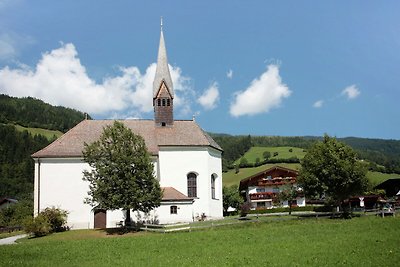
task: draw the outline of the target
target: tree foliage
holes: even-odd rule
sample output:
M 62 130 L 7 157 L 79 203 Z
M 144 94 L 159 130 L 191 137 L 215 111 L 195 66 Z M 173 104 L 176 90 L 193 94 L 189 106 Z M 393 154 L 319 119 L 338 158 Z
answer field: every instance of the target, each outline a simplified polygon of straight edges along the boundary
M 279 147 L 286 146 L 297 147 L 305 149 L 309 149 L 316 142 L 324 139 L 321 137 L 312 137 L 306 136 L 302 137 L 266 136 L 235 136 L 224 134 L 214 134 L 210 133 L 214 140 L 224 149 L 223 160 L 223 170 L 226 171 L 230 168 L 234 167 L 232 163 L 241 157 L 248 150 L 253 146 L 264 147 Z M 340 138 L 338 140 L 352 147 L 357 153 L 360 159 L 370 161 L 369 170 L 390 173 L 400 173 L 400 140 L 388 140 L 350 137 L 348 138 Z
M 287 185 L 283 186 L 281 191 L 282 192 L 278 193 L 277 199 L 278 198 L 280 203 L 282 201 L 286 201 L 288 202 L 289 210 L 289 215 L 291 215 L 292 210 L 293 202 L 297 197 L 299 193 L 299 189 L 291 184 L 285 184 Z
M 122 208 L 128 212 L 131 210 L 147 212 L 160 205 L 162 194 L 159 184 L 153 173 L 153 165 L 151 161 L 144 141 L 142 137 L 135 134 L 122 123 L 115 121 L 113 125 L 105 127 L 100 139 L 91 144 L 86 144 L 83 153 L 85 161 L 93 168 L 89 171 L 84 171 L 84 180 L 89 182 L 89 196 L 85 202 L 95 206 L 103 209 L 114 210 Z
M 237 185 L 233 185 L 229 187 L 224 186 L 223 189 L 223 205 L 224 213 L 226 214 L 229 207 L 235 208 L 237 211 L 239 210 L 242 203 L 243 203 L 243 199 L 240 195 L 239 190 Z
M 47 138 L 41 135 L 32 135 L 26 131 L 21 132 L 17 131 L 15 127 L 10 125 L 0 125 L 0 197 L 5 196 L 15 198 L 19 200 L 24 199 L 32 199 L 34 170 L 34 162 L 30 155 L 49 144 Z
M 366 189 L 368 182 L 366 176 L 366 170 L 363 164 L 357 158 L 357 154 L 348 146 L 325 134 L 323 141 L 316 143 L 308 152 L 305 156 L 302 162 L 302 166 L 299 175 L 299 182 L 303 187 L 305 192 L 308 197 L 320 198 L 324 197 L 337 203 L 338 204 L 343 200 L 354 194 L 362 193 Z

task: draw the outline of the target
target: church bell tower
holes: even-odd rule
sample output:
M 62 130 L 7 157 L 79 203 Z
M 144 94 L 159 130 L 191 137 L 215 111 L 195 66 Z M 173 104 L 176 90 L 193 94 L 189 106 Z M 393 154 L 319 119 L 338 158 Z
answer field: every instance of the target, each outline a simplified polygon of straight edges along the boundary
M 153 99 L 154 115 L 154 119 L 156 126 L 173 126 L 174 121 L 173 118 L 173 104 L 174 94 L 172 81 L 169 69 L 168 64 L 166 49 L 164 40 L 163 31 L 162 18 L 161 20 L 161 31 L 156 72 L 153 84 Z

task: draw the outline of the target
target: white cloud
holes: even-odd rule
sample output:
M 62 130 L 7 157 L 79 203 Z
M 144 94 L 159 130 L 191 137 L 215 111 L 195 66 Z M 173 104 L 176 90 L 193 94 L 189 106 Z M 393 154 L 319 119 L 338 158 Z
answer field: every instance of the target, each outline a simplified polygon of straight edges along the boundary
M 233 71 L 234 70 L 230 69 L 229 70 L 226 75 L 227 75 L 227 78 L 232 79 L 233 77 Z
M 323 106 L 324 102 L 323 100 L 320 100 L 316 101 L 313 105 L 314 108 L 321 108 Z
M 230 107 L 230 114 L 236 117 L 244 115 L 254 115 L 267 112 L 274 108 L 279 107 L 283 99 L 288 97 L 292 94 L 287 85 L 283 84 L 279 73 L 279 69 L 278 65 L 270 64 L 272 65 L 268 65 L 267 70 L 258 78 L 253 80 L 249 86 L 243 91 L 236 92 L 234 101 Z
M 359 89 L 355 86 L 357 85 L 352 85 L 347 87 L 342 91 L 342 95 L 344 95 L 349 99 L 353 99 L 357 98 L 360 94 L 361 93 Z
M 104 78 L 102 82 L 98 83 L 89 77 L 85 68 L 81 63 L 74 45 L 69 43 L 42 55 L 42 59 L 38 62 L 35 68 L 24 66 L 14 69 L 7 67 L 0 69 L 0 92 L 18 97 L 29 96 L 35 97 L 54 105 L 60 105 L 70 107 L 93 114 L 101 115 L 124 114 L 129 117 L 140 117 L 144 113 L 152 111 L 152 85 L 155 73 L 156 63 L 150 64 L 143 75 L 137 67 L 120 67 L 120 76 Z M 184 96 L 186 91 L 191 91 L 186 82 L 190 79 L 182 75 L 179 67 L 170 67 L 171 73 L 175 88 L 178 108 L 184 106 L 187 102 Z
M 198 98 L 198 102 L 203 108 L 207 110 L 211 110 L 215 108 L 219 99 L 219 95 L 218 84 L 217 82 L 213 82 L 210 86 L 210 87 L 206 89 L 204 93 Z

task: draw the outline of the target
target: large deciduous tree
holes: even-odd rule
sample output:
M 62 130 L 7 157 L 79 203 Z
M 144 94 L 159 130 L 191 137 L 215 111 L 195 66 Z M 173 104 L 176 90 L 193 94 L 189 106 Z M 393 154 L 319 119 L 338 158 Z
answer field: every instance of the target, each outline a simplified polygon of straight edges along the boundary
M 332 201 L 338 205 L 345 199 L 352 195 L 362 193 L 366 188 L 368 184 L 366 176 L 366 169 L 362 163 L 357 158 L 357 154 L 348 146 L 325 134 L 323 142 L 318 142 L 308 151 L 303 160 L 301 169 L 299 175 L 299 181 L 308 197 L 321 198 L 325 197 L 327 201 Z
M 83 180 L 89 181 L 89 189 L 88 193 L 89 197 L 85 199 L 85 203 L 104 209 L 111 210 L 122 209 L 127 211 L 126 218 L 126 222 L 130 222 L 130 210 L 147 212 L 160 205 L 162 194 L 159 183 L 154 176 L 153 171 L 153 166 L 144 141 L 142 137 L 135 134 L 121 122 L 115 121 L 113 125 L 105 127 L 101 136 L 98 140 L 90 144 L 85 144 L 83 153 L 84 159 L 90 166 L 91 170 L 85 170 Z

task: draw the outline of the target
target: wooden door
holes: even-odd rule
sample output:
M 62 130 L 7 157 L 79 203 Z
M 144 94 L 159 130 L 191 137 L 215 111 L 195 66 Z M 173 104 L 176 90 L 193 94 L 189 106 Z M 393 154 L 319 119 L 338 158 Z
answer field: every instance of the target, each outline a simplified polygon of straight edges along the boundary
M 97 208 L 94 212 L 94 228 L 106 228 L 106 210 L 98 209 Z

